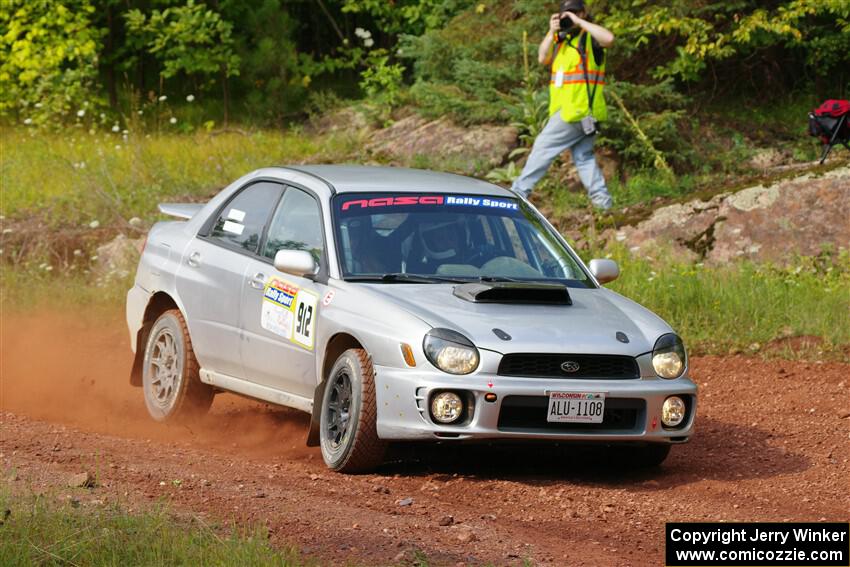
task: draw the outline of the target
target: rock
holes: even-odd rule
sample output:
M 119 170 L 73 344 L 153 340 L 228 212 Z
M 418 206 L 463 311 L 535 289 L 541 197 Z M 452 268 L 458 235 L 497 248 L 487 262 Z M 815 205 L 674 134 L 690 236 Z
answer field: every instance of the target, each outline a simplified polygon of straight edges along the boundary
M 417 115 L 412 115 L 399 120 L 389 127 L 378 131 L 373 134 L 367 149 L 374 154 L 385 157 L 405 165 L 421 164 L 440 160 L 448 170 L 467 174 L 482 173 L 503 163 L 508 154 L 517 145 L 517 130 L 512 126 L 485 125 L 466 127 L 458 126 L 446 118 L 430 121 Z
M 469 528 L 463 528 L 459 530 L 455 538 L 461 543 L 469 543 L 477 540 L 476 534 Z
M 323 134 L 342 131 L 348 133 L 353 133 L 365 131 L 370 128 L 368 120 L 363 113 L 354 108 L 348 107 L 325 113 L 320 117 L 312 120 L 311 125 L 317 134 Z
M 309 476 L 310 480 L 315 481 L 319 480 L 321 478 L 320 475 L 319 475 L 315 473 L 311 473 Z
M 710 264 L 724 264 L 737 259 L 784 264 L 793 261 L 796 255 L 813 256 L 821 253 L 825 245 L 836 250 L 847 249 L 850 233 L 850 166 L 842 166 L 817 177 L 807 174 L 769 184 L 751 187 L 732 193 L 719 194 L 706 201 L 697 199 L 684 203 L 677 203 L 656 209 L 649 218 L 634 225 L 605 231 L 604 238 L 610 242 L 618 242 L 632 250 L 635 254 L 659 258 L 664 257 L 688 261 L 704 260 Z
M 750 167 L 761 170 L 767 170 L 782 165 L 787 162 L 788 156 L 782 152 L 774 148 L 765 148 L 757 151 L 749 161 Z
M 401 507 L 405 507 L 413 505 L 414 499 L 409 497 L 407 498 L 401 499 L 396 501 L 396 504 Z
M 389 488 L 386 487 L 381 485 L 374 485 L 372 489 L 373 492 L 385 494 L 389 494 L 390 492 Z
M 134 228 L 141 228 L 143 225 L 143 221 L 138 217 L 133 217 L 129 219 L 128 224 Z
M 84 473 L 75 474 L 69 477 L 67 484 L 69 487 L 76 488 L 93 488 L 95 485 L 95 480 L 93 476 L 88 472 L 82 472 Z
M 135 270 L 143 247 L 144 239 L 130 239 L 120 233 L 109 243 L 99 246 L 96 254 L 97 264 L 95 268 L 96 274 L 100 276 L 109 276 L 116 275 L 123 277 Z
M 850 418 L 850 410 L 845 410 L 840 412 L 839 411 L 838 417 L 841 419 L 845 419 Z
M 452 525 L 454 523 L 454 519 L 452 515 L 447 515 L 440 518 L 439 523 L 438 521 L 439 526 L 443 526 L 443 527 Z

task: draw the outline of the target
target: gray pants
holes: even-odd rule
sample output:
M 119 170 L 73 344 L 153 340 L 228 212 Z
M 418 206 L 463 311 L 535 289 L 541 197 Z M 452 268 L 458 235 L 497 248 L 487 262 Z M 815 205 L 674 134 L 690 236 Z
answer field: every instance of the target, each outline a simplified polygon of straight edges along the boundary
M 542 131 L 536 138 L 527 161 L 521 173 L 513 183 L 513 190 L 528 196 L 535 185 L 545 174 L 551 164 L 564 150 L 571 149 L 573 160 L 581 180 L 588 192 L 589 198 L 596 207 L 606 210 L 612 206 L 611 196 L 608 192 L 605 180 L 596 162 L 593 151 L 594 137 L 585 135 L 579 122 L 567 123 L 562 120 L 559 111 L 550 118 Z

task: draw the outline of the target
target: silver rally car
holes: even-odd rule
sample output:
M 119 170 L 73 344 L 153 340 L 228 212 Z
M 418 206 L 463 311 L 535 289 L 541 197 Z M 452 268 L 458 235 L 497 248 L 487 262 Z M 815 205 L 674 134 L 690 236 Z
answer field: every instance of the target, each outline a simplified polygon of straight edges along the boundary
M 449 174 L 397 168 L 348 166 L 302 166 L 263 168 L 240 178 L 206 204 L 161 204 L 159 210 L 181 220 L 156 224 L 150 231 L 127 302 L 126 315 L 135 356 L 130 383 L 142 387 L 148 412 L 159 422 L 196 417 L 209 409 L 216 392 L 227 391 L 312 413 L 308 444 L 319 445 L 328 468 L 345 472 L 365 471 L 381 464 L 388 443 L 399 441 L 542 440 L 625 446 L 632 463 L 650 466 L 664 461 L 672 444 L 686 442 L 693 432 L 696 398 L 683 343 L 662 318 L 601 285 L 618 277 L 618 266 L 612 260 L 593 260 L 586 267 L 562 237 L 530 203 L 510 191 L 482 181 Z

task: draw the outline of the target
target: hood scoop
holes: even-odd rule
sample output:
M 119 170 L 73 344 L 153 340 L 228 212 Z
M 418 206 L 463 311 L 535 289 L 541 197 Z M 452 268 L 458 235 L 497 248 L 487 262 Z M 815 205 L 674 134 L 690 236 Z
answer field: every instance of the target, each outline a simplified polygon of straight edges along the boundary
M 463 300 L 475 303 L 532 304 L 555 305 L 573 305 L 566 286 L 559 284 L 528 282 L 475 282 L 458 285 L 454 288 L 453 295 Z

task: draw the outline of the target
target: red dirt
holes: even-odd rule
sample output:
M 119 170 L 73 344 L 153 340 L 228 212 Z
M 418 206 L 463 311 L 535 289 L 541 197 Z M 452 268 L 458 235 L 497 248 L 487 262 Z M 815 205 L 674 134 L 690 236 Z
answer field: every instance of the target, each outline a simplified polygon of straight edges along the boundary
M 850 374 L 849 364 L 770 361 L 744 357 L 705 357 L 692 360 L 692 375 L 700 386 L 697 433 L 689 444 L 675 448 L 663 468 L 650 472 L 626 471 L 607 466 L 599 455 L 531 448 L 454 448 L 450 446 L 411 446 L 373 475 L 345 476 L 327 472 L 318 451 L 304 447 L 308 418 L 304 414 L 226 395 L 218 396 L 209 415 L 195 427 L 165 427 L 148 419 L 140 391 L 127 383 L 131 360 L 126 333 L 118 315 L 107 324 L 95 316 L 42 312 L 25 316 L 3 314 L 0 342 L 0 456 L 4 483 L 14 490 L 58 491 L 88 502 L 120 502 L 133 509 L 164 498 L 177 511 L 226 523 L 260 523 L 268 526 L 276 544 L 297 546 L 306 555 L 335 565 L 347 560 L 369 564 L 408 563 L 418 549 L 434 564 L 520 564 L 526 559 L 541 565 L 662 565 L 664 521 L 846 521 L 850 515 L 850 417 Z M 68 476 L 87 470 L 96 474 L 100 485 L 92 490 L 65 488 Z M 447 514 L 453 517 L 452 526 L 439 525 Z M 412 506 L 397 504 L 412 497 Z

